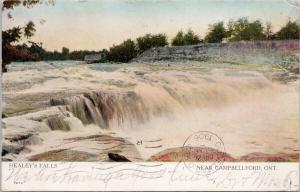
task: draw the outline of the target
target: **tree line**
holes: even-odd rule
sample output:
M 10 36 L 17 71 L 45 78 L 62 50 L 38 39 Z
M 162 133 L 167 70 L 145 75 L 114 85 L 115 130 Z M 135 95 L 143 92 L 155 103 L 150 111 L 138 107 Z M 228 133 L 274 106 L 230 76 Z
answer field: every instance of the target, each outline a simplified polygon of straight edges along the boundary
M 162 33 L 156 34 L 149 34 L 139 37 L 134 40 L 128 39 L 118 45 L 114 45 L 107 50 L 105 49 L 98 51 L 80 50 L 70 51 L 64 46 L 61 51 L 48 51 L 43 48 L 42 43 L 38 43 L 30 41 L 28 39 L 34 35 L 35 30 L 35 25 L 31 20 L 23 27 L 18 26 L 4 31 L 2 31 L 2 71 L 6 72 L 6 65 L 13 61 L 28 61 L 51 60 L 83 60 L 85 55 L 101 53 L 105 53 L 106 57 L 102 62 L 128 62 L 146 50 L 154 47 L 175 46 L 192 45 L 202 43 L 219 43 L 225 41 L 229 42 L 244 41 L 267 40 L 276 40 L 299 39 L 300 24 L 295 21 L 288 21 L 278 32 L 273 32 L 271 23 L 263 24 L 260 20 L 250 21 L 246 18 L 241 18 L 236 20 L 232 20 L 227 23 L 221 22 L 209 25 L 207 34 L 203 38 L 190 29 L 185 32 L 180 30 L 169 43 L 166 35 Z M 13 0 L 4 0 L 2 10 L 6 10 L 12 9 L 17 6 L 23 6 L 30 8 L 36 4 L 45 2 L 49 4 L 54 4 L 54 0 Z M 28 41 L 22 44 L 18 44 L 24 37 Z
M 233 20 L 229 21 L 226 26 L 224 22 L 220 22 L 210 25 L 207 33 L 203 39 L 198 35 L 190 29 L 187 32 L 179 31 L 173 39 L 171 39 L 170 46 L 176 46 L 193 45 L 201 43 L 220 43 L 224 41 L 231 42 L 246 41 L 269 40 L 278 40 L 299 39 L 300 31 L 300 25 L 295 21 L 288 21 L 278 32 L 273 32 L 271 23 L 269 22 L 264 25 L 260 20 L 256 20 L 251 22 L 246 18 L 239 18 L 241 19 Z M 113 46 L 107 51 L 108 55 L 107 60 L 117 62 L 127 62 L 136 57 L 144 51 L 153 47 L 160 47 L 169 46 L 168 40 L 166 35 L 162 33 L 158 34 L 147 34 L 134 40 L 129 39 L 118 45 Z
M 41 43 L 37 43 L 30 41 L 27 44 L 25 43 L 18 45 L 15 46 L 16 52 L 15 56 L 12 61 L 20 61 L 18 62 L 27 61 L 39 61 L 43 60 L 45 61 L 66 60 L 84 60 L 85 55 L 93 54 L 97 54 L 105 52 L 107 55 L 107 50 L 104 49 L 99 51 L 81 50 L 70 51 L 67 47 L 62 47 L 61 51 L 48 51 L 43 48 Z
M 222 21 L 209 26 L 208 32 L 203 39 L 193 31 L 190 28 L 187 32 L 179 31 L 171 41 L 170 45 L 175 46 L 192 45 L 202 43 L 219 43 L 225 41 L 231 42 L 244 41 L 267 40 L 299 39 L 299 33 L 300 25 L 295 21 L 288 21 L 279 31 L 275 33 L 272 31 L 272 27 L 270 23 L 263 25 L 261 21 L 257 20 L 251 22 L 246 18 L 241 18 L 237 20 L 228 22 L 227 27 Z M 113 45 L 109 50 L 104 49 L 100 51 L 79 50 L 70 52 L 68 48 L 64 47 L 62 48 L 61 52 L 56 51 L 50 52 L 43 49 L 41 43 L 39 44 L 29 41 L 30 47 L 26 44 L 18 45 L 15 47 L 20 54 L 15 56 L 14 61 L 27 61 L 34 60 L 32 61 L 45 60 L 83 60 L 85 55 L 92 54 L 102 53 L 104 52 L 107 56 L 104 61 L 123 62 L 127 62 L 136 57 L 144 51 L 153 47 L 159 47 L 170 46 L 166 35 L 162 33 L 158 34 L 147 34 L 134 40 L 129 39 L 117 45 Z M 10 36 L 19 36 L 17 31 L 13 31 Z M 29 35 L 31 30 L 28 30 Z

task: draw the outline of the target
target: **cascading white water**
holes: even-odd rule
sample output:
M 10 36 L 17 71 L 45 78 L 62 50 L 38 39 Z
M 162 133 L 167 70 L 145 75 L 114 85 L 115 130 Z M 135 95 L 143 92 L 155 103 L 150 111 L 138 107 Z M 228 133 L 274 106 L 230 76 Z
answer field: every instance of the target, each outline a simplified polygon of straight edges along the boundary
M 133 90 L 112 91 L 102 90 L 87 92 L 81 95 L 58 99 L 52 99 L 50 102 L 51 105 L 65 105 L 73 115 L 81 120 L 83 124 L 94 124 L 102 128 L 125 127 L 129 128 L 137 124 L 142 124 L 153 118 L 191 109 L 220 108 L 231 105 L 256 93 L 266 90 L 272 90 L 274 85 L 261 74 L 252 72 L 247 74 L 236 72 L 237 77 L 231 74 L 226 74 L 226 72 L 220 70 L 215 72 L 213 78 L 194 75 L 188 76 L 181 73 L 173 72 L 167 73 L 163 75 L 155 74 L 151 79 L 144 77 L 137 85 Z M 161 82 L 152 85 L 152 79 L 156 79 Z
M 223 139 L 228 153 L 235 155 L 243 155 L 254 151 L 270 153 L 283 152 L 297 152 L 298 148 L 297 132 L 299 108 L 297 108 L 299 91 L 296 87 L 299 80 L 285 84 L 272 80 L 273 69 L 271 65 L 257 65 L 201 64 L 197 62 L 182 63 L 173 63 L 169 65 L 162 63 L 145 65 L 141 64 L 121 65 L 114 71 L 101 71 L 81 65 L 59 69 L 46 70 L 38 75 L 40 84 L 35 83 L 37 78 L 36 71 L 20 71 L 8 73 L 6 79 L 14 90 L 14 95 L 8 95 L 15 99 L 11 103 L 8 99 L 6 105 L 12 109 L 19 107 L 18 97 L 22 98 L 22 102 L 31 102 L 27 98 L 40 98 L 46 95 L 40 106 L 33 110 L 42 111 L 45 103 L 55 106 L 66 106 L 66 111 L 59 115 L 55 112 L 51 117 L 29 120 L 27 116 L 23 117 L 28 123 L 26 127 L 43 125 L 54 131 L 40 133 L 39 135 L 43 140 L 43 146 L 30 146 L 31 152 L 27 156 L 59 147 L 75 148 L 79 150 L 96 152 L 89 148 L 91 144 L 79 142 L 66 143 L 65 139 L 79 136 L 97 134 L 113 134 L 129 140 L 133 143 L 144 142 L 136 147 L 144 159 L 164 149 L 181 146 L 189 135 L 198 131 L 212 131 Z M 3 121 L 6 123 L 6 130 L 21 130 L 22 123 L 17 124 L 15 120 L 22 117 L 14 116 Z M 19 76 L 23 73 L 27 74 L 21 82 L 14 80 L 13 76 Z M 29 84 L 25 86 L 19 86 L 24 82 Z

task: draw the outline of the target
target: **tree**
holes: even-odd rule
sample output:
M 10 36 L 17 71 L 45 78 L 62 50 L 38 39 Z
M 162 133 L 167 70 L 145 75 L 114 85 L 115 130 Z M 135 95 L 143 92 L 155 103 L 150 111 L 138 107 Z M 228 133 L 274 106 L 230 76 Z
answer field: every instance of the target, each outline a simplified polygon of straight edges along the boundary
M 22 28 L 18 26 L 16 27 L 14 27 L 5 31 L 2 31 L 2 72 L 6 72 L 7 71 L 6 66 L 8 64 L 10 64 L 14 57 L 15 59 L 21 54 L 18 54 L 18 51 L 13 44 L 20 41 L 23 33 L 22 34 L 22 29 L 24 29 L 24 36 L 28 37 L 27 38 L 33 35 L 33 31 L 35 30 L 30 21 L 26 26 Z
M 68 48 L 64 47 L 62 49 L 62 54 L 64 57 L 68 57 L 69 53 L 70 52 Z
M 228 29 L 229 39 L 231 41 L 238 41 L 242 40 L 242 34 L 245 29 L 247 24 L 248 24 L 248 20 L 245 18 L 240 18 L 239 20 L 235 21 L 229 21 L 228 25 Z
M 21 29 L 19 26 L 18 27 L 14 27 L 11 29 L 5 30 L 7 31 L 2 31 L 2 40 L 3 38 L 2 42 L 5 44 L 7 43 L 11 43 L 18 42 L 20 39 L 22 34 Z
M 168 45 L 167 38 L 168 37 L 164 34 L 158 34 L 154 35 L 150 34 L 147 34 L 143 36 L 136 39 L 137 43 L 138 52 L 141 53 L 148 49 L 152 48 L 153 47 L 162 47 Z
M 184 34 L 182 31 L 179 31 L 176 36 L 172 39 L 172 43 L 170 43 L 174 46 L 191 45 L 197 44 L 202 42 L 202 41 L 199 36 L 194 33 L 190 28 L 187 33 Z
M 24 36 L 27 38 L 29 38 L 34 35 L 35 30 L 36 31 L 34 23 L 31 21 L 30 20 L 24 28 Z
M 284 26 L 275 34 L 275 38 L 280 40 L 287 39 L 299 39 L 300 28 L 300 24 L 295 21 L 294 22 L 290 21 L 288 21 L 285 26 Z
M 247 18 L 241 18 L 236 21 L 231 21 L 228 23 L 228 27 L 229 41 L 239 41 L 243 40 L 247 41 L 254 40 L 262 40 L 266 39 L 264 32 L 264 28 L 261 22 L 262 21 L 256 20 L 253 22 L 249 22 Z
M 137 56 L 138 51 L 134 42 L 130 38 L 119 45 L 115 45 L 110 48 L 108 58 L 110 61 L 119 62 L 129 62 L 129 61 Z
M 14 7 L 22 5 L 25 7 L 30 8 L 37 4 L 39 4 L 45 2 L 47 4 L 52 4 L 52 5 L 54 4 L 54 0 L 3 0 L 3 5 L 2 10 L 9 9 L 14 9 Z
M 269 40 L 273 39 L 274 34 L 273 34 L 272 30 L 272 26 L 271 22 L 267 22 L 266 25 L 264 32 L 266 39 Z
M 187 45 L 193 45 L 198 44 L 203 41 L 200 40 L 200 37 L 194 33 L 190 28 L 188 31 L 184 36 L 184 44 Z
M 15 60 L 19 58 L 17 57 L 22 55 L 22 59 L 25 54 L 24 49 L 21 53 L 19 51 L 13 43 L 18 43 L 21 39 L 22 35 L 27 38 L 29 38 L 34 35 L 35 30 L 36 31 L 34 23 L 30 21 L 23 27 L 17 26 L 2 32 L 2 72 L 6 72 L 7 71 L 6 66 L 8 64 L 13 60 Z M 17 6 L 21 6 L 21 5 L 25 7 L 30 8 L 37 4 L 45 2 L 45 3 L 50 4 L 54 4 L 54 0 L 3 0 L 3 3 L 2 10 L 8 10 L 13 9 Z M 25 53 L 28 54 L 28 52 Z M 28 58 L 30 58 L 29 55 Z
M 176 36 L 172 39 L 172 44 L 171 42 L 172 46 L 180 46 L 184 45 L 184 33 L 181 31 L 179 31 Z
M 266 38 L 264 32 L 264 28 L 262 23 L 260 22 L 262 21 L 257 20 L 253 22 L 249 24 L 249 25 L 246 31 L 246 38 L 248 38 L 248 40 L 265 40 Z
M 30 53 L 30 54 L 34 56 L 34 60 L 39 60 L 43 59 L 46 53 L 46 52 L 42 47 L 42 43 L 37 43 L 30 41 L 28 42 L 32 45 L 28 48 L 28 50 Z
M 218 43 L 222 42 L 225 37 L 226 39 L 227 33 L 227 32 L 224 26 L 224 24 L 223 22 L 219 22 L 209 26 L 209 31 L 206 36 L 205 38 L 205 42 L 212 43 Z
M 15 58 L 17 54 L 17 49 L 11 44 L 17 42 L 20 40 L 22 34 L 21 29 L 20 27 L 14 27 L 11 29 L 9 29 L 5 31 L 2 31 L 2 72 L 6 72 L 7 71 L 6 66 L 8 64 Z

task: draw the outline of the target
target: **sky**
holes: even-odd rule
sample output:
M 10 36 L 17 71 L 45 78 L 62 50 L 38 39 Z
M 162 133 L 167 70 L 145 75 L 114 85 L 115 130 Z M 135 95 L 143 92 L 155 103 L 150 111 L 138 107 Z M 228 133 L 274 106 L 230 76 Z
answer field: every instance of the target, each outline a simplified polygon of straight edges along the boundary
M 55 6 L 45 4 L 37 5 L 32 8 L 17 7 L 10 11 L 14 19 L 9 19 L 6 11 L 2 13 L 2 18 L 3 28 L 7 29 L 18 25 L 23 26 L 30 20 L 34 22 L 37 30 L 35 34 L 30 40 L 43 43 L 43 47 L 51 51 L 56 50 L 60 51 L 63 46 L 67 47 L 71 50 L 100 50 L 104 48 L 108 48 L 129 38 L 134 39 L 147 33 L 165 33 L 169 40 L 176 35 L 179 30 L 187 30 L 190 28 L 202 37 L 207 33 L 208 25 L 221 21 L 227 22 L 231 19 L 235 20 L 241 17 L 246 17 L 250 20 L 260 19 L 264 23 L 270 21 L 273 26 L 273 30 L 276 31 L 288 21 L 288 19 L 295 20 L 300 17 L 300 9 L 291 2 L 299 0 L 55 0 Z

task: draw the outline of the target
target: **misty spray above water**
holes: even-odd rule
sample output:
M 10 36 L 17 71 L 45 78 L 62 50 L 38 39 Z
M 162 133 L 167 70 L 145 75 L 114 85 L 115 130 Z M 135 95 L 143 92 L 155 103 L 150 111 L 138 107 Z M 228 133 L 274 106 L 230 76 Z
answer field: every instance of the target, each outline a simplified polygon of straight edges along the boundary
M 112 90 L 98 89 L 76 96 L 51 100 L 51 105 L 58 106 L 63 105 L 73 115 L 81 121 L 84 127 L 93 125 L 104 131 L 112 131 L 126 137 L 134 143 L 143 142 L 137 146 L 145 159 L 151 155 L 164 149 L 181 146 L 189 135 L 198 131 L 212 131 L 219 135 L 224 141 L 227 150 L 234 155 L 243 155 L 250 151 L 258 151 L 267 149 L 271 152 L 277 152 L 278 148 L 284 147 L 283 145 L 279 146 L 280 140 L 288 145 L 292 145 L 291 141 L 283 139 L 295 134 L 297 119 L 289 119 L 299 113 L 295 103 L 298 103 L 296 83 L 285 85 L 270 81 L 261 72 L 218 69 L 204 73 L 172 71 L 150 73 L 130 74 L 131 82 L 135 86 Z M 283 133 L 285 137 L 280 137 L 276 131 L 287 129 L 293 130 Z M 246 146 L 241 149 L 241 145 Z

